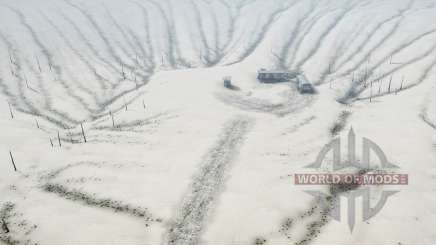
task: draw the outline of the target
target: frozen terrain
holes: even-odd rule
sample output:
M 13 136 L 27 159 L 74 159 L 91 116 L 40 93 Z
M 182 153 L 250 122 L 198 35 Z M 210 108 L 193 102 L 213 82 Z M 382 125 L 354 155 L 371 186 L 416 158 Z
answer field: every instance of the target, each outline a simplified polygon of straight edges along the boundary
M 0 244 L 15 245 L 111 244 L 190 245 L 255 245 L 270 244 L 325 245 L 436 245 L 436 82 L 436 0 L 104 0 L 0 0 L 0 221 Z M 307 171 L 304 167 L 313 162 L 324 145 L 336 136 L 344 137 L 352 126 L 359 138 L 366 137 L 376 142 L 401 172 L 409 174 L 409 185 L 390 198 L 380 213 L 367 222 L 357 222 L 352 234 L 346 223 L 328 219 L 314 198 L 293 184 L 293 174 Z M 292 82 L 272 84 L 259 83 L 256 77 L 259 68 L 299 70 L 316 86 L 316 94 L 300 94 Z M 222 80 L 231 75 L 234 89 L 224 88 Z

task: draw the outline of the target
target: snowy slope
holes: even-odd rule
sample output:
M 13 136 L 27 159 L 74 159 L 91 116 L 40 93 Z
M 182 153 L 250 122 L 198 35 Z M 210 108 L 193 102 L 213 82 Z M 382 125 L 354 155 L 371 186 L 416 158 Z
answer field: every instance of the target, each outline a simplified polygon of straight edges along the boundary
M 108 1 L 0 0 L 0 125 L 3 132 L 0 142 L 0 215 L 10 232 L 0 228 L 0 243 L 11 244 L 342 244 L 436 244 L 436 199 L 434 184 L 436 180 L 436 94 L 434 83 L 436 60 L 436 3 L 432 0 L 186 0 Z M 410 176 L 410 184 L 391 198 L 379 214 L 367 222 L 357 222 L 352 234 L 345 222 L 329 221 L 321 224 L 317 236 L 307 227 L 322 214 L 317 208 L 306 220 L 297 218 L 316 207 L 315 201 L 300 187 L 293 185 L 292 174 L 305 171 L 304 166 L 312 163 L 323 146 L 333 138 L 331 130 L 344 114 L 348 115 L 338 136 L 344 137 L 351 126 L 359 137 L 368 137 L 382 147 L 388 158 Z M 316 85 L 317 94 L 301 95 L 292 83 L 260 84 L 256 79 L 256 71 L 261 67 L 300 70 Z M 230 90 L 222 87 L 223 76 L 231 76 L 236 89 Z M 11 155 L 19 171 L 13 170 Z

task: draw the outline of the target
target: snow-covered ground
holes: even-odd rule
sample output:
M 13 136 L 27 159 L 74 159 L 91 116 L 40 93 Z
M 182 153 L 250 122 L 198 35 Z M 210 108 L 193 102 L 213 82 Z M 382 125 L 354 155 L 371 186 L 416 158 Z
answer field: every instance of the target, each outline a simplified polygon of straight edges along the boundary
M 87 244 L 188 244 L 233 245 L 246 244 L 431 245 L 436 244 L 436 80 L 436 2 L 432 0 L 114 0 L 100 1 L 94 0 L 0 0 L 0 164 L 0 244 Z M 358 138 L 366 137 L 377 143 L 392 162 L 400 167 L 400 172 L 409 174 L 409 185 L 390 198 L 379 214 L 364 223 L 360 217 L 351 233 L 346 221 L 324 220 L 315 199 L 306 193 L 304 187 L 294 185 L 293 174 L 307 171 L 306 166 L 314 161 L 324 145 L 336 136 L 344 138 L 352 126 Z M 256 80 L 257 70 L 263 68 L 299 70 L 316 85 L 317 94 L 299 94 L 294 83 L 263 84 Z M 222 79 L 230 75 L 235 89 L 224 88 Z

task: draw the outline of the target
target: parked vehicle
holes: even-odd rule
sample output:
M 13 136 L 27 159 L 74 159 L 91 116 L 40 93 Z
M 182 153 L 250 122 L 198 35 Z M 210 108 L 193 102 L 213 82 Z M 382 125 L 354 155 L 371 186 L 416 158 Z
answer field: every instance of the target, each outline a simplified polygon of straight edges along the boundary
M 228 76 L 223 78 L 224 86 L 224 87 L 228 88 L 232 88 L 231 78 L 232 77 Z
M 273 83 L 290 81 L 292 79 L 296 77 L 297 73 L 295 72 L 290 71 L 286 70 L 271 70 L 261 69 L 258 71 L 258 75 L 257 77 L 260 82 L 267 83 Z
M 315 92 L 315 88 L 313 86 L 307 79 L 304 75 L 301 74 L 297 76 L 297 88 L 300 93 L 313 93 Z

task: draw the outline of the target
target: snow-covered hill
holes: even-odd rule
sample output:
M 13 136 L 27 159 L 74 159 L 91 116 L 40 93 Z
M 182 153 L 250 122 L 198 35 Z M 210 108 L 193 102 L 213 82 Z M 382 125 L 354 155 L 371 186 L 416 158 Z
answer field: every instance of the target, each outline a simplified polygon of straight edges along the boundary
M 2 131 L 0 142 L 0 243 L 11 244 L 298 244 L 370 244 L 392 245 L 436 244 L 436 198 L 434 184 L 436 180 L 436 70 L 436 2 L 429 0 L 164 0 L 101 1 L 56 0 L 0 0 L 0 127 Z M 313 162 L 323 146 L 336 136 L 343 138 L 352 126 L 358 137 L 368 137 L 382 147 L 389 159 L 409 175 L 410 183 L 389 199 L 382 211 L 367 222 L 358 222 L 351 234 L 345 221 L 321 220 L 322 213 L 313 198 L 293 183 L 292 174 L 306 171 L 304 167 Z M 255 79 L 259 68 L 298 70 L 316 85 L 317 94 L 300 94 L 293 83 L 263 84 Z M 222 80 L 231 75 L 234 89 L 224 88 Z

